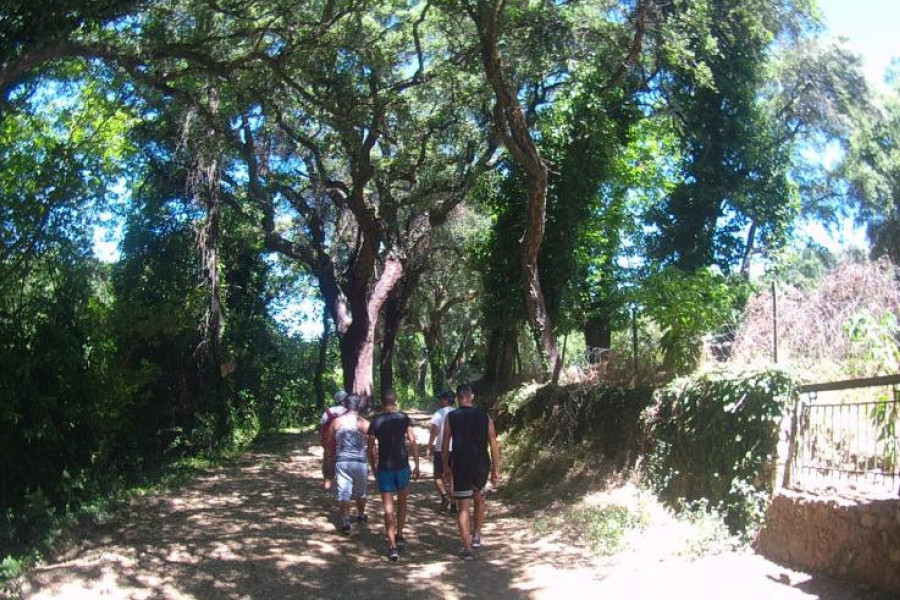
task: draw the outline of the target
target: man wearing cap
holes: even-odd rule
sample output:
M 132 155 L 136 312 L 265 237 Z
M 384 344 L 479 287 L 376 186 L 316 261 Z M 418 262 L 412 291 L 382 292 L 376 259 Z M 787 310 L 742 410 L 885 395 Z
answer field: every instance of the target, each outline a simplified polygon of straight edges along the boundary
M 368 520 L 365 510 L 367 497 L 367 444 L 366 437 L 370 423 L 358 414 L 361 402 L 360 396 L 351 393 L 345 400 L 346 412 L 332 421 L 327 432 L 327 447 L 330 451 L 333 442 L 337 449 L 334 458 L 337 495 L 340 508 L 340 530 L 344 533 L 351 533 L 350 510 L 351 501 L 355 500 L 357 509 L 356 522 L 364 522 Z
M 336 441 L 333 437 L 330 448 L 326 446 L 326 441 L 328 430 L 333 420 L 347 412 L 345 401 L 348 395 L 344 390 L 340 390 L 334 395 L 335 405 L 327 409 L 322 415 L 320 422 L 320 434 L 323 451 L 322 473 L 323 475 L 323 486 L 326 491 L 331 490 L 335 476 L 335 467 Z

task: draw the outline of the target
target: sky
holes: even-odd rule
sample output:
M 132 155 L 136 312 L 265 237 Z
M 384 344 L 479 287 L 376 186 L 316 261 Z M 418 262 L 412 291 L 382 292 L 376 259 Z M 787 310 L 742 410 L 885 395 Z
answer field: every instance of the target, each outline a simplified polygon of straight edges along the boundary
M 861 57 L 865 76 L 874 90 L 885 90 L 884 74 L 893 57 L 900 57 L 900 0 L 817 0 L 824 17 L 827 36 L 843 40 L 844 46 Z M 848 246 L 867 247 L 864 230 L 848 219 L 842 222 L 836 231 L 827 231 L 820 223 L 807 223 L 803 229 L 816 241 L 834 252 Z M 823 157 L 823 160 L 833 160 L 835 157 Z
M 828 31 L 833 37 L 846 37 L 846 47 L 862 56 L 865 74 L 870 83 L 877 87 L 883 84 L 883 75 L 892 58 L 900 56 L 900 0 L 818 0 L 819 6 L 824 15 Z

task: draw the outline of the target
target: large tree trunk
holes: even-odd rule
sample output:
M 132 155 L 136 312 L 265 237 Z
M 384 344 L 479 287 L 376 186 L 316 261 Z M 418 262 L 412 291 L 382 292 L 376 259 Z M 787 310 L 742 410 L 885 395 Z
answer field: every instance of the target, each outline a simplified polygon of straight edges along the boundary
M 445 381 L 448 386 L 452 386 L 459 371 L 462 364 L 462 360 L 470 338 L 474 325 L 470 322 L 453 358 L 448 364 L 445 371 Z
M 325 407 L 324 372 L 327 365 L 327 355 L 330 338 L 330 321 L 328 307 L 323 305 L 322 318 L 323 331 L 319 341 L 319 351 L 314 381 L 314 386 L 316 394 L 316 406 L 319 412 L 324 411 Z
M 583 330 L 585 338 L 585 344 L 588 349 L 602 348 L 607 349 L 611 347 L 611 336 L 612 332 L 609 318 L 605 316 L 591 316 L 584 324 Z
M 351 299 L 351 305 L 363 305 L 366 309 L 354 312 L 352 321 L 341 339 L 341 357 L 344 375 L 345 389 L 360 396 L 363 409 L 372 397 L 374 385 L 374 360 L 375 334 L 378 316 L 390 293 L 399 280 L 403 273 L 402 265 L 396 257 L 390 255 L 385 261 L 381 275 L 373 290 L 367 297 Z M 357 293 L 365 293 L 365 288 L 356 287 Z
M 485 374 L 486 383 L 490 386 L 495 386 L 506 389 L 514 379 L 518 346 L 518 335 L 514 328 L 493 328 L 490 332 L 487 351 Z
M 403 320 L 406 314 L 406 310 L 409 300 L 418 285 L 420 276 L 424 269 L 424 262 L 417 266 L 406 270 L 404 275 L 393 288 L 384 307 L 384 321 L 379 358 L 380 380 L 380 389 L 382 396 L 389 390 L 393 388 L 393 360 L 397 337 Z
M 379 357 L 380 387 L 381 396 L 384 397 L 385 393 L 393 388 L 394 375 L 393 366 L 393 359 L 396 342 L 402 320 L 403 308 L 401 304 L 404 300 L 395 293 L 387 301 L 384 312 L 384 320 Z
M 529 323 L 536 333 L 549 364 L 552 382 L 557 383 L 561 366 L 560 358 L 550 317 L 547 312 L 541 286 L 537 259 L 544 233 L 547 193 L 548 170 L 531 136 L 524 112 L 518 101 L 515 88 L 505 73 L 499 50 L 501 12 L 504 6 L 503 0 L 481 0 L 469 13 L 478 30 L 482 61 L 487 79 L 495 94 L 494 122 L 499 135 L 513 159 L 525 169 L 528 183 L 528 198 L 527 215 L 520 253 L 520 265 Z
M 443 379 L 443 359 L 441 351 L 440 334 L 438 330 L 434 328 L 433 324 L 424 330 L 423 335 L 425 344 L 428 368 L 432 379 L 432 391 L 436 396 L 444 389 L 445 383 Z

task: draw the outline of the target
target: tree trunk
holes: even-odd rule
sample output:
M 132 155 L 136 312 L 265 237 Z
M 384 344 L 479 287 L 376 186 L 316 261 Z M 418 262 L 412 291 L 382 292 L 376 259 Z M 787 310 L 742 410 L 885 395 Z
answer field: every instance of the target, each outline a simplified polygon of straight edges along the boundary
M 499 48 L 501 14 L 504 4 L 502 0 L 482 0 L 469 13 L 478 31 L 482 61 L 486 77 L 495 94 L 494 120 L 497 132 L 513 159 L 525 169 L 528 183 L 528 198 L 527 215 L 520 253 L 520 265 L 529 323 L 536 333 L 549 364 L 552 383 L 557 383 L 561 366 L 559 354 L 550 317 L 547 312 L 540 281 L 538 265 L 538 255 L 544 234 L 547 193 L 548 170 L 531 136 L 524 112 L 517 98 L 516 90 L 504 71 Z
M 432 379 L 432 392 L 436 395 L 440 393 L 443 389 L 444 383 L 442 380 L 443 368 L 443 363 L 440 346 L 440 334 L 433 321 L 423 332 L 426 354 L 426 359 L 427 367 Z
M 379 360 L 380 384 L 380 392 L 383 397 L 387 391 L 392 389 L 394 376 L 393 369 L 393 357 L 396 344 L 396 340 L 402 320 L 402 310 L 400 306 L 401 298 L 392 294 L 385 307 L 384 314 L 384 321 Z
M 514 379 L 517 351 L 517 333 L 514 328 L 493 328 L 490 333 L 487 352 L 485 374 L 488 385 L 494 385 L 505 389 Z
M 403 274 L 403 268 L 399 260 L 393 256 L 389 256 L 385 261 L 382 273 L 371 293 L 365 298 L 351 299 L 352 305 L 363 304 L 366 310 L 354 312 L 352 322 L 341 339 L 341 357 L 344 374 L 345 389 L 360 396 L 362 409 L 366 407 L 373 394 L 374 380 L 374 358 L 375 336 L 378 316 L 390 293 Z M 365 293 L 365 287 L 355 286 L 356 293 Z
M 591 316 L 584 324 L 583 330 L 585 338 L 585 344 L 588 349 L 602 348 L 607 349 L 611 347 L 611 325 L 608 317 L 604 315 L 599 316 Z
M 445 371 L 445 381 L 448 386 L 452 386 L 456 376 L 461 366 L 465 350 L 467 346 L 474 326 L 470 323 L 467 328 L 465 333 L 458 347 L 453 359 L 448 364 Z
M 392 289 L 384 307 L 384 323 L 379 360 L 380 376 L 380 389 L 382 396 L 388 390 L 393 389 L 393 360 L 397 337 L 403 320 L 406 314 L 406 309 L 410 298 L 418 285 L 420 277 L 425 267 L 425 262 L 420 262 L 417 266 L 407 269 L 404 274 Z
M 316 406 L 319 413 L 325 410 L 324 372 L 327 365 L 327 353 L 330 340 L 330 324 L 329 311 L 327 305 L 323 306 L 322 319 L 323 331 L 319 341 L 319 351 L 314 380 L 314 386 L 316 394 Z

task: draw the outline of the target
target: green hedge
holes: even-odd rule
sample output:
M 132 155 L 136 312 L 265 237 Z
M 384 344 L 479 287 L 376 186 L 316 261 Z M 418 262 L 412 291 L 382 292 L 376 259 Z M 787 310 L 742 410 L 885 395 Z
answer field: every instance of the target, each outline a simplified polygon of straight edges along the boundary
M 701 501 L 723 513 L 730 528 L 737 533 L 750 531 L 762 521 L 766 502 L 773 490 L 780 425 L 796 396 L 796 386 L 788 374 L 778 369 L 739 373 L 719 371 L 677 380 L 656 393 L 656 403 L 647 420 L 652 449 L 647 458 L 646 473 L 652 485 L 662 498 L 686 507 Z

